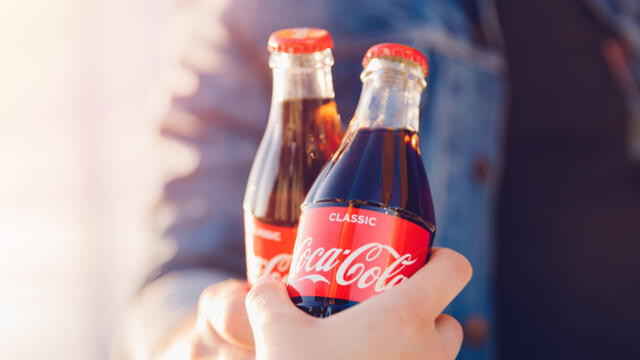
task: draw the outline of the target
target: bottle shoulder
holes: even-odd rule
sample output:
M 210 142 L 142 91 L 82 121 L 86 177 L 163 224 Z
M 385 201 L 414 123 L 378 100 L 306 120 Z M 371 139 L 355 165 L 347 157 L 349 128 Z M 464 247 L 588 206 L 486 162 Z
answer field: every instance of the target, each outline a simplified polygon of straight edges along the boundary
M 370 131 L 360 128 L 347 145 L 325 167 L 306 199 L 305 206 L 326 202 L 330 202 L 381 207 L 408 217 L 417 217 L 426 223 L 434 224 L 433 204 L 426 173 L 420 154 L 410 142 L 405 141 L 406 131 L 383 129 L 379 131 Z

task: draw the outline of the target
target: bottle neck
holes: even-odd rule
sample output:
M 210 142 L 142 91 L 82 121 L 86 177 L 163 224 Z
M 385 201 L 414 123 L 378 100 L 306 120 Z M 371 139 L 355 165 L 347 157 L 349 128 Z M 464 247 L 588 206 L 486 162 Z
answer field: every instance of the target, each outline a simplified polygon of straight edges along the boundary
M 276 103 L 294 99 L 316 98 L 327 99 L 333 99 L 335 96 L 331 70 L 334 60 L 330 48 L 322 51 L 306 54 L 291 54 L 276 52 L 272 52 L 269 62 L 270 67 L 273 69 L 273 82 L 272 105 Z
M 419 128 L 419 107 L 421 94 L 426 85 L 423 73 L 419 66 L 410 62 L 381 58 L 371 60 L 361 75 L 363 86 L 361 95 L 351 127 L 351 131 L 364 127 L 375 128 L 379 127 L 390 128 L 405 128 L 417 132 Z

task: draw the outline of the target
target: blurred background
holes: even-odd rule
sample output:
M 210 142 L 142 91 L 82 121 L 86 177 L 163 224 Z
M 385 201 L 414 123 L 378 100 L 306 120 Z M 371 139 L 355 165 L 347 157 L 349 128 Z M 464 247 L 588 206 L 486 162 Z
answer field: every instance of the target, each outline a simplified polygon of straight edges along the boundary
M 538 359 L 537 351 L 591 352 L 589 345 L 608 352 L 611 344 L 634 344 L 638 312 L 632 309 L 638 297 L 637 270 L 638 162 L 640 158 L 640 126 L 630 120 L 640 114 L 637 78 L 639 1 L 546 1 L 524 2 L 496 1 L 505 39 L 489 24 L 487 33 L 475 31 L 475 24 L 486 20 L 469 1 L 412 2 L 425 11 L 417 15 L 403 2 L 334 2 L 291 12 L 336 14 L 337 54 L 349 47 L 365 49 L 365 42 L 349 43 L 370 31 L 374 39 L 401 41 L 384 28 L 404 27 L 410 18 L 425 26 L 406 32 L 407 38 L 430 49 L 432 104 L 427 116 L 458 126 L 437 134 L 438 127 L 429 129 L 442 148 L 449 142 L 467 156 L 432 156 L 434 168 L 446 169 L 432 183 L 440 197 L 455 185 L 461 200 L 455 203 L 447 197 L 450 224 L 449 243 L 471 257 L 488 252 L 490 222 L 497 219 L 498 264 L 499 302 L 502 319 L 524 321 L 519 327 L 505 321 L 504 332 L 535 343 L 535 349 L 511 340 L 512 350 Z M 153 91 L 162 82 L 169 17 L 177 0 L 24 0 L 0 3 L 0 305 L 0 354 L 6 359 L 107 359 L 115 331 L 127 302 L 149 269 L 150 207 L 160 196 L 159 166 L 166 160 L 158 150 L 158 119 L 149 114 L 163 104 Z M 336 87 L 346 106 L 356 104 L 359 62 L 336 58 Z M 265 17 L 260 7 L 244 9 L 239 4 L 242 30 L 262 41 L 267 37 L 257 31 L 277 26 L 293 26 L 287 17 Z M 500 118 L 504 97 L 509 99 L 506 164 L 501 170 L 498 131 L 466 142 L 460 133 L 486 134 L 489 121 Z M 481 308 L 474 299 L 460 320 L 482 338 L 486 338 L 487 320 L 473 312 Z M 507 185 L 500 189 L 502 218 L 488 212 L 499 180 Z M 476 262 L 476 284 L 489 285 L 489 263 Z M 486 44 L 503 43 L 509 89 L 502 90 L 502 55 Z M 218 36 L 220 24 L 204 16 L 193 24 L 206 24 L 206 34 Z M 202 2 L 210 12 L 236 2 L 210 0 Z M 444 107 L 447 89 L 466 102 Z M 476 56 L 469 44 L 487 46 L 489 56 Z M 195 91 L 192 77 L 185 76 L 184 93 Z M 478 194 L 476 207 L 467 206 L 469 194 Z M 397 19 L 388 22 L 387 6 L 396 10 Z M 485 300 L 485 289 L 478 285 L 472 293 Z M 476 236 L 476 229 L 487 230 L 483 243 Z M 621 355 L 637 350 L 636 346 L 618 349 Z M 577 224 L 598 224 L 597 232 Z M 546 350 L 534 335 L 549 341 Z M 479 113 L 485 116 L 486 123 L 475 121 Z M 601 342 L 583 340 L 584 333 Z M 561 209 L 560 217 L 546 208 Z M 471 350 L 484 355 L 480 345 Z M 528 229 L 544 230 L 543 236 Z M 458 192 L 466 185 L 470 192 Z M 330 22 L 319 16 L 318 23 Z
M 154 125 L 148 114 L 150 88 L 157 82 L 161 61 L 162 43 L 170 8 L 170 0 L 22 0 L 1 2 L 0 7 L 0 99 L 0 270 L 0 353 L 4 359 L 106 359 L 114 328 L 124 304 L 141 279 L 147 257 L 142 256 L 148 239 L 145 217 L 157 189 L 150 188 L 153 167 Z

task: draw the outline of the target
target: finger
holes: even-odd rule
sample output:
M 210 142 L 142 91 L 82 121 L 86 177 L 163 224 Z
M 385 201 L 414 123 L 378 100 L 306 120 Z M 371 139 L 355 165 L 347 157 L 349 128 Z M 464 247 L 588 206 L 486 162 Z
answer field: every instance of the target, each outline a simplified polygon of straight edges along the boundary
M 244 299 L 248 290 L 247 282 L 235 280 L 229 280 L 224 282 L 216 284 L 208 288 L 204 291 L 199 304 L 199 329 L 206 329 L 210 326 L 225 341 L 233 345 L 250 350 L 254 349 L 253 335 L 249 323 L 244 303 Z
M 446 314 L 442 314 L 436 318 L 435 326 L 436 330 L 440 336 L 444 349 L 447 354 L 449 359 L 455 359 L 461 347 L 463 339 L 463 331 L 459 322 L 451 316 Z
M 245 301 L 249 321 L 254 332 L 263 334 L 278 333 L 278 326 L 287 326 L 296 321 L 306 321 L 309 317 L 295 307 L 288 295 L 285 285 L 279 281 L 264 278 L 258 279 L 247 295 Z
M 368 300 L 355 308 L 360 308 L 364 311 L 386 314 L 393 316 L 401 315 L 404 308 L 412 316 L 427 322 L 432 322 L 467 284 L 471 277 L 472 272 L 471 265 L 465 257 L 451 249 L 443 248 L 434 248 L 430 260 L 410 278 L 393 288 Z M 377 308 L 373 310 L 365 310 L 365 308 Z
M 434 248 L 432 255 L 428 263 L 424 266 L 409 279 L 398 286 L 398 292 L 406 299 L 408 308 L 421 309 L 426 314 L 435 316 L 439 315 L 452 300 L 457 296 L 470 280 L 472 275 L 472 268 L 468 260 L 458 252 L 447 248 Z

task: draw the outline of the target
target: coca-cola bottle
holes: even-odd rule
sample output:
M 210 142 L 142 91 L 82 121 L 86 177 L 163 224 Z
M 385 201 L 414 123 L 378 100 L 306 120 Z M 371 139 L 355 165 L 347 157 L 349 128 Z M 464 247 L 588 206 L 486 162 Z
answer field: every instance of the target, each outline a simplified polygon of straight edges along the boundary
M 252 282 L 258 277 L 268 273 L 273 278 L 285 280 L 289 270 L 300 212 L 300 206 L 313 182 L 324 165 L 339 145 L 342 137 L 342 129 L 334 98 L 331 68 L 333 61 L 331 49 L 333 45 L 331 35 L 323 29 L 295 28 L 276 31 L 269 37 L 268 48 L 271 52 L 269 64 L 273 71 L 273 87 L 271 108 L 267 127 L 251 169 L 244 200 L 245 237 L 248 281 Z
M 340 147 L 318 177 L 304 202 L 292 264 L 288 280 L 288 292 L 294 303 L 305 312 L 318 317 L 325 317 L 343 310 L 404 281 L 424 265 L 429 256 L 435 232 L 434 213 L 429 185 L 420 152 L 418 133 L 419 125 L 419 106 L 421 94 L 426 85 L 427 61 L 418 50 L 399 44 L 379 44 L 369 49 L 363 61 L 364 70 L 361 76 L 363 87 L 358 107 Z

